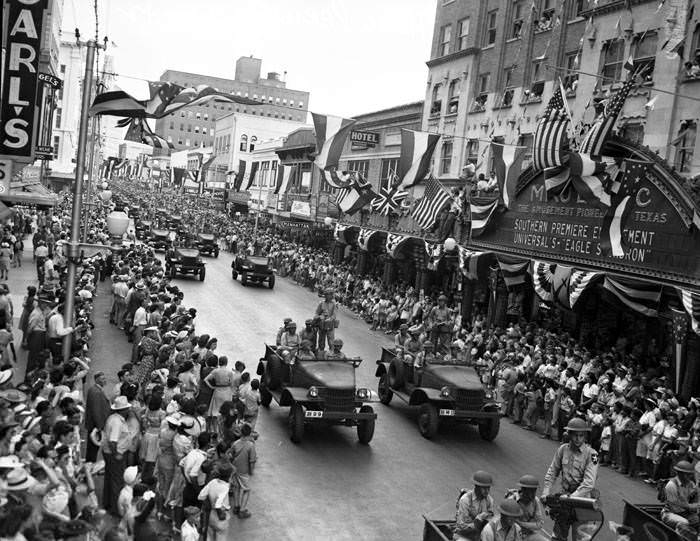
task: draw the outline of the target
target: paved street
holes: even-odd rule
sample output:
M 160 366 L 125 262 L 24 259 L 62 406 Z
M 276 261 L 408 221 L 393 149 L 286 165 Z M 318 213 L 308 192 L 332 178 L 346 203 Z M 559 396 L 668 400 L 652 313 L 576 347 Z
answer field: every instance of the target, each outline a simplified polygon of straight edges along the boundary
M 507 422 L 502 424 L 500 436 L 492 443 L 484 443 L 472 427 L 442 432 L 434 441 L 424 440 L 417 431 L 414 413 L 399 402 L 392 402 L 391 406 L 373 405 L 379 416 L 374 439 L 369 447 L 358 444 L 355 429 L 339 427 L 307 434 L 301 446 L 291 443 L 286 432 L 287 410 L 274 405 L 260 415 L 259 466 L 254 477 L 251 505 L 253 517 L 244 521 L 235 518 L 232 528 L 251 540 L 274 538 L 296 540 L 323 539 L 421 539 L 423 513 L 436 518 L 453 517 L 456 497 L 460 487 L 468 486 L 472 471 L 486 469 L 495 475 L 494 494 L 497 500 L 506 488 L 513 487 L 521 474 L 533 473 L 542 478 L 556 446 Z M 266 342 L 272 340 L 284 316 L 291 316 L 300 324 L 313 312 L 319 297 L 287 279 L 278 279 L 273 292 L 266 287 L 244 286 L 230 278 L 230 255 L 223 254 L 217 259 L 207 259 L 207 277 L 204 283 L 186 278 L 176 280 L 185 294 L 186 305 L 198 307 L 197 328 L 219 338 L 220 354 L 227 354 L 232 361 L 242 360 L 253 372 Z M 358 383 L 376 390 L 375 363 L 381 346 L 391 342 L 383 334 L 370 332 L 366 324 L 343 310 L 338 335 L 344 339 L 346 354 L 361 356 L 365 360 L 358 372 Z M 602 493 L 607 518 L 621 522 L 624 497 L 640 502 L 655 502 L 655 493 L 642 483 L 601 468 L 599 486 Z M 612 539 L 607 532 L 598 539 Z

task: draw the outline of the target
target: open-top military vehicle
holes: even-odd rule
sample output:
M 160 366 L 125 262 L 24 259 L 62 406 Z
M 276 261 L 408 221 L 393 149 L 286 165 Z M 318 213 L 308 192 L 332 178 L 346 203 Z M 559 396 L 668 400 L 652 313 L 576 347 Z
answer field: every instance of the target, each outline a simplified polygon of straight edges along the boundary
M 142 220 L 138 219 L 135 224 L 135 232 L 137 239 L 141 240 L 149 238 L 152 225 L 152 221 L 148 220 Z
M 167 252 L 165 260 L 165 271 L 171 278 L 175 278 L 179 274 L 191 274 L 199 278 L 200 281 L 204 281 L 206 272 L 205 264 L 202 259 L 198 250 L 190 248 L 177 247 Z
M 160 229 L 152 229 L 150 235 L 149 243 L 155 251 L 161 250 L 165 251 L 170 247 L 172 243 L 170 239 L 170 233 L 168 230 Z
M 240 273 L 241 279 L 241 283 L 244 287 L 249 283 L 254 283 L 263 284 L 266 280 L 270 289 L 274 289 L 275 279 L 274 272 L 268 258 L 263 256 L 251 256 L 243 254 L 237 254 L 234 258 L 231 264 L 232 272 L 232 277 L 235 281 Z
M 197 236 L 196 246 L 202 254 L 212 255 L 217 258 L 219 254 L 219 248 L 218 244 L 217 239 L 214 234 L 208 233 L 199 233 Z
M 355 372 L 362 360 L 357 358 L 342 360 L 297 360 L 292 352 L 283 349 L 280 355 L 276 346 L 266 345 L 265 357 L 260 359 L 256 372 L 261 378 L 260 394 L 263 406 L 268 407 L 273 399 L 281 406 L 289 407 L 288 427 L 291 440 L 296 443 L 301 442 L 306 424 L 356 426 L 359 441 L 367 445 L 373 438 L 375 426 L 376 414 L 371 406 L 364 403 L 372 400 L 372 392 L 366 388 L 358 388 L 356 384 Z
M 382 348 L 382 359 L 377 361 L 378 392 L 380 401 L 387 406 L 394 396 L 411 406 L 419 407 L 418 425 L 421 435 L 428 439 L 434 438 L 441 422 L 458 422 L 478 425 L 479 435 L 486 441 L 493 441 L 499 432 L 500 422 L 499 403 L 494 400 L 493 390 L 484 385 L 474 368 L 465 364 L 430 362 L 420 370 L 420 375 L 412 374 L 414 370 L 391 349 Z

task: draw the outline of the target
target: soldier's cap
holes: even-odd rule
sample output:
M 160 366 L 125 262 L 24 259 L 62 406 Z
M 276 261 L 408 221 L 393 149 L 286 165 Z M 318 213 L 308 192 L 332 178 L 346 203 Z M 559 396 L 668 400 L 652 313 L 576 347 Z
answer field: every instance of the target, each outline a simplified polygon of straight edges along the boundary
M 518 482 L 519 487 L 524 488 L 539 488 L 539 480 L 533 475 L 523 475 Z
M 505 516 L 512 517 L 516 518 L 522 516 L 522 511 L 520 505 L 515 501 L 511 499 L 506 499 L 499 504 L 499 510 L 500 514 Z
M 591 430 L 588 424 L 583 419 L 577 418 L 573 418 L 567 423 L 566 430 L 569 432 L 587 432 Z
M 283 322 L 286 324 L 287 324 L 293 321 L 292 318 L 286 317 L 288 318 L 284 318 Z
M 473 474 L 472 480 L 475 486 L 490 487 L 493 483 L 492 475 L 487 472 L 483 471 L 478 471 Z
M 689 461 L 683 460 L 681 461 L 680 461 L 674 466 L 674 470 L 685 473 L 694 473 L 694 469 L 692 465 Z

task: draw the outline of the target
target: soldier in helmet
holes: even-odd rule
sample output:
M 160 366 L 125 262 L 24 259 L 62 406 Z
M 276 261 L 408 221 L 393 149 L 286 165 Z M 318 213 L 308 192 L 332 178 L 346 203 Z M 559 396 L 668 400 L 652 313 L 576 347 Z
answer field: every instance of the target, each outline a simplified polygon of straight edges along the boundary
M 492 476 L 484 471 L 478 471 L 473 474 L 472 481 L 474 486 L 472 490 L 462 489 L 457 502 L 457 507 L 454 540 L 459 541 L 470 541 L 478 539 L 481 531 L 489 520 L 493 517 L 494 502 L 489 493 L 493 482 Z
M 320 302 L 316 310 L 315 315 L 319 317 L 318 348 L 321 351 L 325 349 L 327 340 L 328 348 L 332 348 L 333 341 L 335 337 L 334 332 L 337 325 L 337 309 L 334 297 L 335 292 L 331 289 L 327 289 L 324 293 L 324 300 Z
M 288 325 L 293 321 L 292 318 L 286 317 L 283 321 L 283 326 L 279 328 L 276 337 L 276 345 L 280 346 L 281 342 L 282 336 L 287 330 Z
M 569 496 L 593 498 L 597 496 L 598 491 L 595 487 L 598 465 L 598 456 L 596 451 L 585 442 L 590 429 L 585 420 L 578 418 L 573 418 L 568 423 L 566 428 L 569 435 L 569 443 L 561 445 L 557 450 L 546 474 L 543 488 L 542 497 L 548 496 L 557 478 L 561 477 L 562 493 Z M 559 516 L 555 517 L 552 539 L 562 541 L 567 539 L 570 527 L 573 531 L 575 540 L 587 538 L 587 534 L 580 530 L 584 524 L 576 522 L 571 522 L 568 517 Z
M 532 475 L 524 475 L 519 479 L 518 486 L 518 490 L 507 493 L 507 498 L 512 498 L 520 507 L 522 514 L 516 521 L 521 528 L 524 541 L 545 541 L 549 538 L 543 533 L 543 529 L 545 513 L 543 504 L 536 495 L 539 484 L 538 479 Z
M 315 325 L 314 319 L 307 319 L 305 322 L 305 327 L 300 332 L 300 336 L 302 340 L 308 340 L 312 344 L 311 348 L 314 353 L 316 349 L 317 337 L 317 329 Z
M 452 310 L 446 304 L 448 298 L 444 295 L 438 296 L 438 303 L 430 310 L 429 319 L 431 327 L 430 338 L 436 347 L 447 347 L 452 337 L 454 323 Z
M 327 352 L 324 352 L 324 358 L 327 360 L 343 360 L 347 359 L 346 355 L 341 350 L 344 344 L 342 340 L 338 338 L 334 338 L 331 344 L 331 351 Z
M 498 505 L 498 516 L 490 520 L 483 529 L 480 536 L 480 541 L 519 541 L 522 539 L 521 528 L 519 524 L 519 520 L 522 516 L 522 510 L 516 501 L 506 499 Z
M 305 339 L 301 341 L 299 349 L 296 354 L 297 359 L 301 361 L 308 360 L 316 360 L 316 356 L 312 348 L 312 343 L 308 340 Z

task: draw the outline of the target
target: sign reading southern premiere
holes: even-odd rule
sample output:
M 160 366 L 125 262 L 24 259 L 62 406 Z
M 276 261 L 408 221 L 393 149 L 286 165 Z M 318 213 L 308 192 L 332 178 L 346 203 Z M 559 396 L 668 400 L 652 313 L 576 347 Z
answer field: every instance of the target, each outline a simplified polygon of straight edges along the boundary
M 34 143 L 36 127 L 36 104 L 41 35 L 43 16 L 47 0 L 7 0 L 8 8 L 8 16 L 7 25 L 8 31 L 3 70 L 2 107 L 0 111 L 0 155 L 10 157 L 16 161 L 27 162 L 33 161 Z
M 352 130 L 350 133 L 350 140 L 353 146 L 359 148 L 373 148 L 379 144 L 379 133 L 375 132 L 371 132 Z
M 693 277 L 700 273 L 700 237 L 684 223 L 675 207 L 659 187 L 665 181 L 650 171 L 640 182 L 631 211 L 622 232 L 624 255 L 617 258 L 606 250 L 601 238 L 604 212 L 588 204 L 572 189 L 568 188 L 558 196 L 547 198 L 543 178 L 541 174 L 520 192 L 509 210 L 496 217 L 485 233 L 473 241 L 475 245 L 501 246 L 511 252 L 554 262 L 580 263 L 599 268 L 618 269 L 622 267 L 638 273 L 652 276 L 660 272 L 669 275 Z

